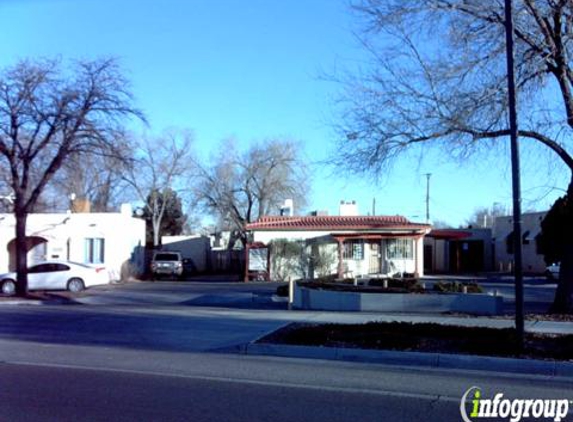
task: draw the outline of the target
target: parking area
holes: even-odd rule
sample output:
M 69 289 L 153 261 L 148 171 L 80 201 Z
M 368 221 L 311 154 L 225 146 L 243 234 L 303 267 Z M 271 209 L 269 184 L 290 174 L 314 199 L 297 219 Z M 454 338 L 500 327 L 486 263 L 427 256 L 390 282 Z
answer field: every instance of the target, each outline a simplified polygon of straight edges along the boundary
M 200 306 L 223 307 L 251 309 L 286 309 L 286 302 L 274 296 L 279 283 L 244 283 L 230 282 L 222 279 L 210 280 L 204 279 L 184 282 L 167 280 L 136 282 L 98 286 L 91 288 L 73 298 L 78 303 L 89 305 L 135 305 L 158 306 Z
M 78 293 L 63 291 L 47 292 L 37 291 L 31 293 L 31 298 L 41 303 L 99 305 L 173 306 L 222 307 L 222 308 L 279 310 L 287 308 L 286 299 L 275 296 L 277 287 L 282 283 L 260 282 L 243 283 L 238 276 L 216 275 L 214 276 L 198 276 L 182 280 L 174 280 L 164 279 L 95 286 Z M 525 307 L 527 313 L 541 314 L 546 312 L 553 301 L 556 285 L 542 278 L 527 278 L 525 282 Z M 477 281 L 487 293 L 501 295 L 505 301 L 504 313 L 511 313 L 515 305 L 513 281 L 508 277 L 486 278 L 469 277 L 458 281 Z M 0 297 L 0 303 L 13 302 L 15 298 Z M 429 286 L 438 279 L 430 277 L 424 280 Z

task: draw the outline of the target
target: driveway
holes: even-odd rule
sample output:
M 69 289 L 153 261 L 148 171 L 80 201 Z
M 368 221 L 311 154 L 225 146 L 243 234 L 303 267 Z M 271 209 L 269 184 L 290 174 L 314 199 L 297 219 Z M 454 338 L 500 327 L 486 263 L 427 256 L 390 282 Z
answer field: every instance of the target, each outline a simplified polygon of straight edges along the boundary
M 278 283 L 247 283 L 227 282 L 220 280 L 214 281 L 198 281 L 184 282 L 170 281 L 140 282 L 112 285 L 98 286 L 91 288 L 81 295 L 75 297 L 74 300 L 82 304 L 93 305 L 118 305 L 175 306 L 194 306 L 227 307 L 245 309 L 286 309 L 287 306 L 285 300 L 274 296 Z

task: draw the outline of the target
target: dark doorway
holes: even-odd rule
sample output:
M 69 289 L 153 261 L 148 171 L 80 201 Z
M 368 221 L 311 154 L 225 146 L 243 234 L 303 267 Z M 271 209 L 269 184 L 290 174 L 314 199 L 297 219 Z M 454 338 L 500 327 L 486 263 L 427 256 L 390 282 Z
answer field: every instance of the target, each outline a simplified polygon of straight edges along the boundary
M 484 242 L 481 240 L 474 240 L 472 241 L 450 241 L 449 245 L 450 261 L 450 271 L 454 273 L 479 272 L 485 270 L 484 263 Z
M 433 246 L 431 245 L 424 245 L 424 257 L 423 255 L 424 263 L 424 272 L 427 273 L 432 273 L 434 269 L 433 266 Z

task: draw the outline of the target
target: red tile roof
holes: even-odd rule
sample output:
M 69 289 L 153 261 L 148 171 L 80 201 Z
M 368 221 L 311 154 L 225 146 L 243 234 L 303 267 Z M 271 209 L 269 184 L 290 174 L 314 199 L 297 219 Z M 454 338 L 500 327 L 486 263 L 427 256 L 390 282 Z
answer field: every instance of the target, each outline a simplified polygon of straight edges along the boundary
M 246 225 L 246 230 L 302 230 L 330 231 L 337 230 L 372 230 L 395 229 L 427 229 L 431 226 L 424 224 L 413 223 L 401 216 L 299 216 L 295 217 L 277 216 L 263 217 L 257 221 Z

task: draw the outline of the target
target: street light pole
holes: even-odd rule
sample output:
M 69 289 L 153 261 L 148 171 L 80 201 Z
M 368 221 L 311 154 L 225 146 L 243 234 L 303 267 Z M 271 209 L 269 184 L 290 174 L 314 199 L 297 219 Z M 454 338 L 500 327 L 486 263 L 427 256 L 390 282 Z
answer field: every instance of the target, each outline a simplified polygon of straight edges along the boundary
M 509 117 L 511 149 L 512 179 L 513 203 L 513 229 L 514 253 L 515 263 L 514 268 L 515 290 L 515 324 L 520 348 L 523 348 L 524 336 L 524 311 L 523 288 L 522 257 L 522 251 L 521 234 L 522 230 L 521 215 L 520 168 L 518 137 L 518 131 L 514 67 L 513 34 L 512 0 L 505 0 L 505 21 L 506 43 L 507 74 L 508 84 Z

